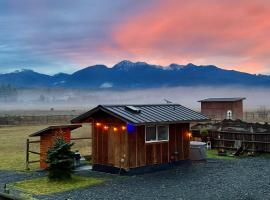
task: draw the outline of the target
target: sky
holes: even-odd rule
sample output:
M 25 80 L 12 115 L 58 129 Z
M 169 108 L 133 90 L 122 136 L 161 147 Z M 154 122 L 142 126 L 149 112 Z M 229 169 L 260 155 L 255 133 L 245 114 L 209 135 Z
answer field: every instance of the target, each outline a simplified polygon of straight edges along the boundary
M 232 69 L 256 74 L 261 73 L 270 74 L 270 0 L 228 0 L 224 1 L 216 0 L 113 0 L 26 0 L 22 1 L 14 0 L 0 0 L 0 74 L 20 69 L 32 69 L 39 72 L 50 74 L 61 72 L 71 73 L 82 68 L 96 64 L 105 64 L 110 67 L 122 60 L 141 61 L 166 66 L 172 63 L 184 64 L 191 63 L 202 65 L 212 64 L 227 69 Z

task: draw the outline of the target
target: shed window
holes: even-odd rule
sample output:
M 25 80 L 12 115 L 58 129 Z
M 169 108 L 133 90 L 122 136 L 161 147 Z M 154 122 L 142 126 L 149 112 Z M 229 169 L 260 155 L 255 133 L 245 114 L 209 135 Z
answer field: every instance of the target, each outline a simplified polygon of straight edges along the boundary
M 166 125 L 160 125 L 158 126 L 147 126 L 145 130 L 145 141 L 149 143 L 150 142 L 169 141 L 169 127 Z

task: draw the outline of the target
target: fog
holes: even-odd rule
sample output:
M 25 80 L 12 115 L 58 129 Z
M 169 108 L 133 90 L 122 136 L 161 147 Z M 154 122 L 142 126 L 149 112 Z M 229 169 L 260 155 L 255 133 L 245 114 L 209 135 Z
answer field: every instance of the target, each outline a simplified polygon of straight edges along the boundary
M 87 110 L 99 104 L 144 104 L 165 103 L 165 99 L 175 103 L 178 103 L 196 110 L 200 110 L 200 105 L 197 101 L 205 98 L 216 97 L 244 97 L 248 98 L 244 102 L 244 109 L 247 111 L 255 110 L 264 105 L 268 110 L 270 107 L 270 88 L 251 88 L 229 87 L 176 87 L 174 88 L 142 89 L 143 90 L 120 90 L 116 91 L 100 90 L 47 90 L 19 90 L 16 101 L 0 102 L 0 110 L 10 111 L 11 110 L 48 110 L 52 108 L 55 110 Z

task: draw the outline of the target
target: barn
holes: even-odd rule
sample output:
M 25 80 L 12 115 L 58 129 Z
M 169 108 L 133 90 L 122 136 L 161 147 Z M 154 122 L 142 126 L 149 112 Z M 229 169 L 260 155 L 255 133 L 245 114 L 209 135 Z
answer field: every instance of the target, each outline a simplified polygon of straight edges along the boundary
M 236 97 L 238 98 L 209 98 L 198 101 L 201 103 L 201 113 L 205 115 L 214 120 L 232 119 L 233 120 L 239 119 L 243 119 L 243 100 L 247 99 L 246 98 L 240 97 Z
M 189 158 L 190 136 L 190 123 L 195 122 L 209 120 L 206 116 L 178 104 L 156 104 L 152 105 L 100 105 L 85 113 L 77 117 L 71 121 L 73 124 L 92 123 L 92 148 L 93 170 L 113 173 L 130 174 L 138 174 L 167 168 L 178 164 L 188 160 Z

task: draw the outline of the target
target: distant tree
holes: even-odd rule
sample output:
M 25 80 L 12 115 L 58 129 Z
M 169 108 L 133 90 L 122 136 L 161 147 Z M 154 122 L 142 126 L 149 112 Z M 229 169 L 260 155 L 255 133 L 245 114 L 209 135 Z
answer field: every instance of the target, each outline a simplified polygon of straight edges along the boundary
M 48 178 L 53 181 L 56 180 L 64 180 L 71 179 L 71 176 L 73 172 L 74 164 L 75 153 L 71 151 L 71 147 L 72 147 L 74 143 L 70 143 L 66 142 L 63 138 L 57 138 L 52 148 L 49 149 L 47 153 L 47 159 L 46 161 L 49 165 L 49 169 L 48 167 L 49 173 Z
M 39 101 L 41 102 L 45 102 L 46 98 L 45 95 L 41 94 L 39 97 Z
M 14 87 L 9 84 L 7 85 L 2 84 L 1 86 L 0 84 L 0 101 L 4 102 L 17 101 L 18 96 L 18 92 L 17 88 Z
M 258 117 L 261 119 L 266 120 L 267 118 L 268 112 L 266 106 L 261 106 L 257 109 Z

